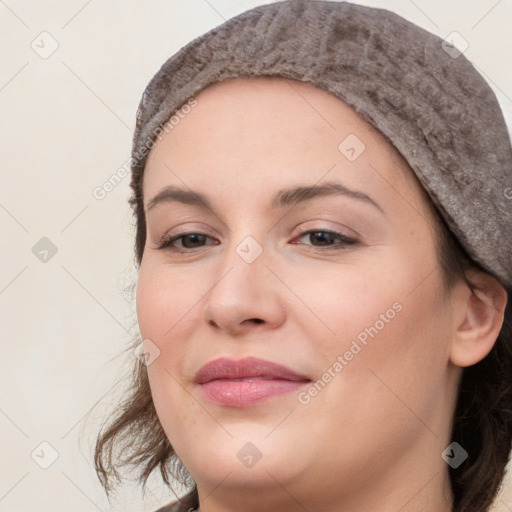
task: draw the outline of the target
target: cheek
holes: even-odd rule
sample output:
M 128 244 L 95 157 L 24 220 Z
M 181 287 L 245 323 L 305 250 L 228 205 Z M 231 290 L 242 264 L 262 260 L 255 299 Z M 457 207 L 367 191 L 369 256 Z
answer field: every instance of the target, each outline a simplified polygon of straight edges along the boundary
M 173 440 L 173 447 L 179 454 L 179 442 L 183 435 L 178 434 L 182 425 L 193 425 L 197 420 L 198 412 L 193 401 L 187 403 L 189 397 L 183 391 L 180 385 L 182 364 L 186 344 L 178 342 L 185 327 L 191 323 L 190 305 L 198 301 L 194 300 L 194 286 L 187 286 L 180 282 L 179 275 L 162 266 L 151 265 L 146 261 L 141 265 L 137 284 L 136 303 L 139 328 L 145 347 L 149 346 L 158 356 L 146 367 L 153 401 L 161 424 L 168 438 Z M 179 414 L 175 413 L 179 406 Z
M 389 425 L 402 423 L 403 427 L 411 428 L 410 433 L 421 430 L 424 426 L 417 418 L 431 418 L 431 426 L 435 429 L 439 426 L 440 418 L 433 418 L 445 396 L 446 376 L 449 360 L 450 322 L 449 310 L 444 308 L 439 293 L 441 282 L 439 274 L 436 270 L 417 288 L 413 282 L 418 276 L 411 266 L 410 274 L 405 267 L 392 283 L 376 283 L 375 290 L 368 302 L 380 306 L 367 308 L 365 314 L 358 317 L 366 323 L 353 338 L 357 341 L 362 337 L 366 344 L 359 343 L 361 350 L 347 368 L 345 392 L 359 397 L 354 405 L 361 416 L 366 415 L 368 428 L 389 419 Z M 391 306 L 392 310 L 384 310 Z
M 157 346 L 161 356 L 148 369 L 148 375 L 168 380 L 172 378 L 161 371 L 157 373 L 156 368 L 166 370 L 174 375 L 181 371 L 183 358 L 191 348 L 189 343 L 199 328 L 199 316 L 206 297 L 211 286 L 200 272 L 185 272 L 181 269 L 159 263 L 153 263 L 149 258 L 140 266 L 136 294 L 136 307 L 138 323 L 142 340 L 148 339 Z
M 198 301 L 201 295 L 196 282 L 191 281 L 190 277 L 162 265 L 154 265 L 150 262 L 141 265 L 137 284 L 136 302 L 137 316 L 142 338 L 148 338 L 160 345 L 163 340 L 173 337 L 174 333 L 180 330 L 189 323 L 192 316 L 194 306 Z
M 376 328 L 380 333 L 397 315 L 396 309 L 402 309 L 395 303 L 401 303 L 402 297 L 396 282 L 387 276 L 378 265 L 369 266 L 365 265 L 351 264 L 327 266 L 315 272 L 314 276 L 306 280 L 299 275 L 294 279 L 293 289 L 311 311 L 317 313 L 317 317 L 324 324 L 320 332 L 317 322 L 312 326 L 319 332 L 327 333 L 327 326 L 331 332 L 331 336 L 325 336 L 326 342 L 338 351 L 344 348 L 344 345 L 357 338 L 364 341 L 368 334 L 368 329 L 376 324 Z
M 303 326 L 312 335 L 316 330 L 316 343 L 310 355 L 318 362 L 317 368 L 322 374 L 330 369 L 332 373 L 343 374 L 345 378 L 334 379 L 337 383 L 332 388 L 333 394 L 325 393 L 325 398 L 334 401 L 339 398 L 333 392 L 339 386 L 344 388 L 343 393 L 350 391 L 367 401 L 366 410 L 379 405 L 380 400 L 396 399 L 376 376 L 380 377 L 412 404 L 423 398 L 430 399 L 424 391 L 428 386 L 435 395 L 435 386 L 442 387 L 449 357 L 450 325 L 449 307 L 441 300 L 442 281 L 434 256 L 419 267 L 410 257 L 401 259 L 394 255 L 389 260 L 383 259 L 380 264 L 345 267 L 336 272 L 331 271 L 305 282 L 297 281 L 294 289 L 322 321 Z M 318 338 L 318 325 L 325 333 L 327 325 L 333 333 Z M 342 363 L 333 368 L 340 355 Z
M 342 430 L 350 432 L 354 447 L 387 447 L 383 456 L 393 452 L 398 453 L 406 444 L 413 444 L 418 437 L 425 434 L 430 435 L 423 421 L 435 432 L 442 426 L 442 417 L 438 416 L 446 397 L 446 372 L 448 359 L 449 315 L 444 312 L 438 293 L 440 282 L 436 272 L 412 293 L 411 277 L 418 274 L 411 269 L 409 276 L 404 268 L 393 280 L 387 279 L 379 272 L 369 273 L 365 279 L 346 276 L 344 282 L 337 282 L 339 294 L 329 297 L 338 300 L 335 308 L 329 300 L 325 300 L 325 321 L 333 327 L 337 335 L 326 338 L 316 349 L 316 355 L 321 353 L 322 363 L 318 365 L 318 377 L 320 381 L 319 392 L 313 390 L 310 397 L 302 396 L 304 421 L 315 411 L 315 428 L 324 429 L 333 439 Z M 344 456 L 357 461 L 357 448 L 353 453 L 345 448 Z M 333 465 L 340 456 L 339 450 L 331 449 Z M 349 285 L 354 287 L 350 294 Z
M 162 266 L 155 266 L 144 263 L 140 268 L 137 285 L 136 302 L 137 316 L 140 333 L 146 350 L 157 355 L 147 369 L 155 405 L 159 404 L 161 397 L 168 395 L 173 386 L 174 379 L 179 379 L 179 372 L 186 344 L 178 341 L 183 338 L 183 330 L 192 324 L 191 304 L 198 301 L 194 299 L 194 286 L 185 286 L 175 272 L 171 277 L 169 270 Z

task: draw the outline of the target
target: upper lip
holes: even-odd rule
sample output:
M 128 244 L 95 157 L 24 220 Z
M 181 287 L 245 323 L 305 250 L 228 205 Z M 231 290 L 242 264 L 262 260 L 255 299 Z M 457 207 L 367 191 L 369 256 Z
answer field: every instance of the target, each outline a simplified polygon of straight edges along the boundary
M 293 371 L 293 370 L 277 363 L 253 357 L 247 357 L 237 360 L 226 358 L 220 358 L 213 360 L 202 366 L 195 376 L 194 382 L 201 384 L 220 379 L 227 380 L 241 379 L 245 378 L 276 379 L 295 381 L 309 381 L 310 379 L 306 376 Z

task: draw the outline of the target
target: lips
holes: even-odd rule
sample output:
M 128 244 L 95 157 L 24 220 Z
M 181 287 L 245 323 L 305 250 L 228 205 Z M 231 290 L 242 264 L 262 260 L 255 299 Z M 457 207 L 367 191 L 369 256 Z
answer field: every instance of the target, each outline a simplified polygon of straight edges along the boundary
M 311 379 L 284 366 L 273 362 L 251 357 L 238 360 L 223 358 L 217 359 L 206 364 L 196 374 L 194 382 L 200 386 L 205 398 L 219 405 L 235 407 L 245 407 L 257 404 L 276 396 L 296 390 L 308 383 Z

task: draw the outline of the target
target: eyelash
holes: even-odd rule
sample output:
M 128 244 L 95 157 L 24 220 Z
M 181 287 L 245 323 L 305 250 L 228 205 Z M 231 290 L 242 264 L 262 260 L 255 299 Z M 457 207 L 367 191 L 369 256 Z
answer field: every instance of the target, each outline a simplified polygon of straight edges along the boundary
M 325 233 L 336 237 L 341 240 L 341 246 L 317 246 L 305 245 L 307 250 L 330 251 L 337 251 L 344 250 L 346 246 L 354 245 L 357 244 L 357 240 L 347 236 L 342 233 L 329 229 L 311 229 L 305 230 L 299 229 L 299 238 L 312 233 Z M 191 235 L 199 235 L 204 237 L 211 238 L 206 233 L 196 232 L 186 232 L 176 235 L 163 237 L 160 242 L 157 248 L 160 250 L 165 250 L 177 253 L 189 253 L 194 251 L 194 248 L 182 249 L 184 248 L 173 247 L 171 244 L 178 240 Z M 216 245 L 214 244 L 206 244 L 209 245 Z M 199 248 L 204 248 L 204 245 Z

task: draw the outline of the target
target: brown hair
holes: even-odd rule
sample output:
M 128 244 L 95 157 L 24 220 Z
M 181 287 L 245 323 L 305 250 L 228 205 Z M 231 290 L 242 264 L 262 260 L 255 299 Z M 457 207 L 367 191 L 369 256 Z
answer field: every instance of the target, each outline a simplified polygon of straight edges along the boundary
M 507 288 L 507 303 L 503 326 L 491 351 L 482 361 L 472 366 L 464 368 L 452 422 L 451 440 L 459 443 L 468 453 L 468 458 L 456 469 L 448 468 L 453 496 L 453 512 L 484 512 L 489 509 L 499 490 L 512 446 L 512 306 L 510 302 L 511 289 Z M 132 467 L 143 489 L 153 471 L 159 468 L 162 479 L 172 489 L 171 478 L 175 479 L 191 489 L 186 498 L 180 501 L 183 510 L 198 506 L 197 490 L 193 479 L 177 457 L 160 423 L 153 403 L 145 364 L 134 358 L 133 377 L 125 399 L 104 424 L 96 442 L 94 457 L 96 472 L 108 496 L 121 478 L 118 468 Z M 478 268 L 478 264 L 471 260 L 449 229 L 433 204 L 429 201 L 435 222 L 438 258 L 448 288 L 460 278 L 465 279 L 464 272 L 472 266 Z M 131 182 L 132 196 L 129 201 L 136 220 L 135 252 L 137 264 L 141 263 L 146 237 L 146 225 L 142 193 L 142 174 L 133 173 Z M 126 350 L 131 350 L 140 342 L 137 337 Z

